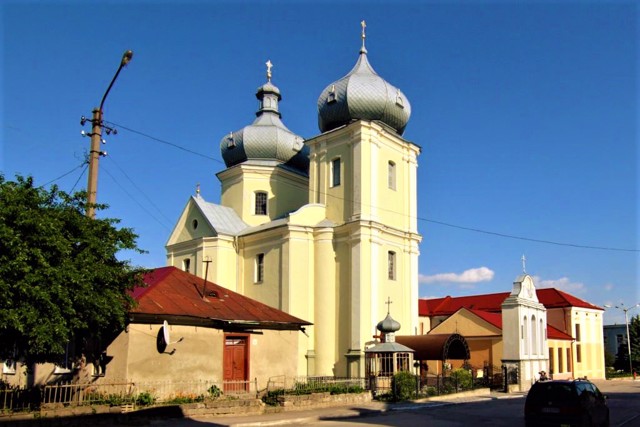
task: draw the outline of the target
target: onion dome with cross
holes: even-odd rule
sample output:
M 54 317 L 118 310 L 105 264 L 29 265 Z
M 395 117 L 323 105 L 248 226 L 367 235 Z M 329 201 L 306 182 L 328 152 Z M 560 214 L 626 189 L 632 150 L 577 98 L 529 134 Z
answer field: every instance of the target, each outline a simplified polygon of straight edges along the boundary
M 411 115 L 411 107 L 409 101 L 401 91 L 377 75 L 368 61 L 365 45 L 365 32 L 366 24 L 362 20 L 362 44 L 358 61 L 352 70 L 345 76 L 327 86 L 321 94 L 317 102 L 319 127 L 321 132 L 326 132 L 360 119 L 381 122 L 393 128 L 398 134 L 402 135 Z
M 309 150 L 304 144 L 304 139 L 290 131 L 281 120 L 281 115 L 278 109 L 278 103 L 281 99 L 280 90 L 271 81 L 272 74 L 271 69 L 273 65 L 271 61 L 267 61 L 267 82 L 258 88 L 256 96 L 259 101 L 259 109 L 256 113 L 256 118 L 253 123 L 235 132 L 231 132 L 222 138 L 220 145 L 221 154 L 228 168 L 250 160 L 275 160 L 303 174 L 308 174 L 309 162 L 308 154 Z

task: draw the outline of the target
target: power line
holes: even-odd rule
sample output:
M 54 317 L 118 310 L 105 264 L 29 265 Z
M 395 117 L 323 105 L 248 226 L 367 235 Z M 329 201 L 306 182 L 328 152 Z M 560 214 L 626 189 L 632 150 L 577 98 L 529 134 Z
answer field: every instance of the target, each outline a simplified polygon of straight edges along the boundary
M 179 145 L 153 136 L 127 127 L 122 125 L 111 122 L 106 121 L 104 122 L 109 123 L 119 128 L 124 129 L 128 131 L 145 137 L 150 139 L 173 147 L 190 153 L 207 159 L 222 163 L 219 159 L 197 152 Z
M 613 247 L 586 245 L 548 240 L 525 237 L 475 228 L 462 226 L 445 222 L 420 217 L 416 217 L 416 220 L 436 224 L 468 231 L 490 235 L 517 240 L 527 241 L 544 244 L 594 250 L 603 250 L 621 252 L 640 252 L 640 249 L 619 248 Z M 112 124 L 128 131 L 179 149 L 223 164 L 219 159 L 188 149 L 177 144 L 166 141 L 136 130 L 112 122 L 108 122 Z M 353 200 L 335 196 L 322 192 L 317 192 L 327 197 L 332 197 L 336 199 L 348 202 L 353 202 Z M 395 213 L 399 214 L 399 212 L 379 206 L 377 208 L 391 213 Z
M 136 184 L 130 177 L 119 165 L 115 160 L 111 154 L 108 159 L 116 165 L 116 166 L 131 183 L 145 198 L 170 225 L 173 222 L 165 216 L 160 208 L 155 204 L 151 198 L 147 196 L 145 192 L 138 186 Z
M 86 170 L 86 162 L 84 162 L 82 163 L 71 170 L 56 178 L 50 181 L 39 186 L 39 188 L 45 187 L 46 186 L 65 177 L 80 168 L 84 166 Z
M 70 194 L 73 193 L 73 192 L 81 178 L 82 178 L 89 165 L 89 164 L 85 162 L 84 167 L 81 172 L 81 173 L 78 177 L 78 178 L 74 184 L 70 192 L 69 192 Z
M 432 220 L 424 218 L 418 218 L 418 220 L 464 230 L 512 239 L 528 241 L 539 243 L 580 248 L 585 249 L 606 250 L 610 251 L 633 252 L 640 252 L 640 249 L 633 249 L 609 247 L 595 246 L 584 245 L 539 239 L 518 236 L 490 231 L 468 227 L 461 226 L 440 221 Z
M 122 190 L 139 206 L 162 226 L 167 229 L 170 230 L 172 229 L 166 225 L 163 223 L 155 216 L 149 210 L 127 191 L 125 187 L 119 183 L 117 179 L 107 170 L 109 169 L 104 169 L 104 170 Z

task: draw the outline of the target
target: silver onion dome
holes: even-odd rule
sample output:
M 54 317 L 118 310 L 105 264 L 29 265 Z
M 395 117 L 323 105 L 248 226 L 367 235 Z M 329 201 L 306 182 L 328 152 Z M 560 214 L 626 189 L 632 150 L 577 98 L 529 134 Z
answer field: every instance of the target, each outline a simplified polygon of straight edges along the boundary
M 271 83 L 271 62 L 267 61 L 267 82 L 258 88 L 256 96 L 259 101 L 259 109 L 256 113 L 256 118 L 253 123 L 235 132 L 231 132 L 221 139 L 220 145 L 221 153 L 227 168 L 249 160 L 277 160 L 302 173 L 308 174 L 309 162 L 309 149 L 304 143 L 304 139 L 290 131 L 281 120 L 281 115 L 278 109 L 278 102 L 282 99 L 279 89 Z
M 326 87 L 321 94 L 318 100 L 318 120 L 320 132 L 325 132 L 359 119 L 380 121 L 395 129 L 398 134 L 402 135 L 409 120 L 411 112 L 411 107 L 409 101 L 401 91 L 377 75 L 367 60 L 367 51 L 364 45 L 364 20 L 362 37 L 363 43 L 357 63 L 347 75 Z
M 395 320 L 391 317 L 389 313 L 388 313 L 384 320 L 380 321 L 377 325 L 377 330 L 385 334 L 393 333 L 399 330 L 401 327 L 400 323 Z

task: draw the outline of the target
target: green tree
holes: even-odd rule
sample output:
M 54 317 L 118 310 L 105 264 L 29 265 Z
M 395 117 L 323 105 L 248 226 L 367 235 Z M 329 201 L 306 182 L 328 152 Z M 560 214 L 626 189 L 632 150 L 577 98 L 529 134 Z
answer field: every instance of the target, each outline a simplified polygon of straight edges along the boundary
M 67 349 L 67 343 L 73 343 L 79 351 L 88 340 L 99 340 L 110 336 L 124 326 L 126 315 L 134 302 L 127 292 L 142 282 L 142 269 L 132 267 L 129 261 L 117 260 L 118 252 L 129 250 L 142 253 L 136 242 L 137 236 L 131 229 L 115 227 L 120 221 L 115 219 L 90 219 L 85 215 L 86 193 L 80 192 L 70 195 L 53 186 L 48 190 L 34 186 L 32 177 L 16 176 L 16 181 L 8 181 L 0 173 L 0 358 L 18 358 L 28 363 L 60 361 Z M 95 209 L 105 209 L 104 204 Z
M 631 347 L 631 359 L 634 364 L 634 366 L 640 362 L 640 315 L 635 315 L 637 316 L 631 318 L 629 325 L 629 332 Z

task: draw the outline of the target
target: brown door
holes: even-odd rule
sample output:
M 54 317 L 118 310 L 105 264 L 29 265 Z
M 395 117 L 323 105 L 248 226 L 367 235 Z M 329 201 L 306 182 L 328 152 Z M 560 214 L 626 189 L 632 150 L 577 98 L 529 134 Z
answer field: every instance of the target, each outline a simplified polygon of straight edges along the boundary
M 242 337 L 229 336 L 225 338 L 224 361 L 224 392 L 230 392 L 247 391 L 247 378 L 247 337 Z

